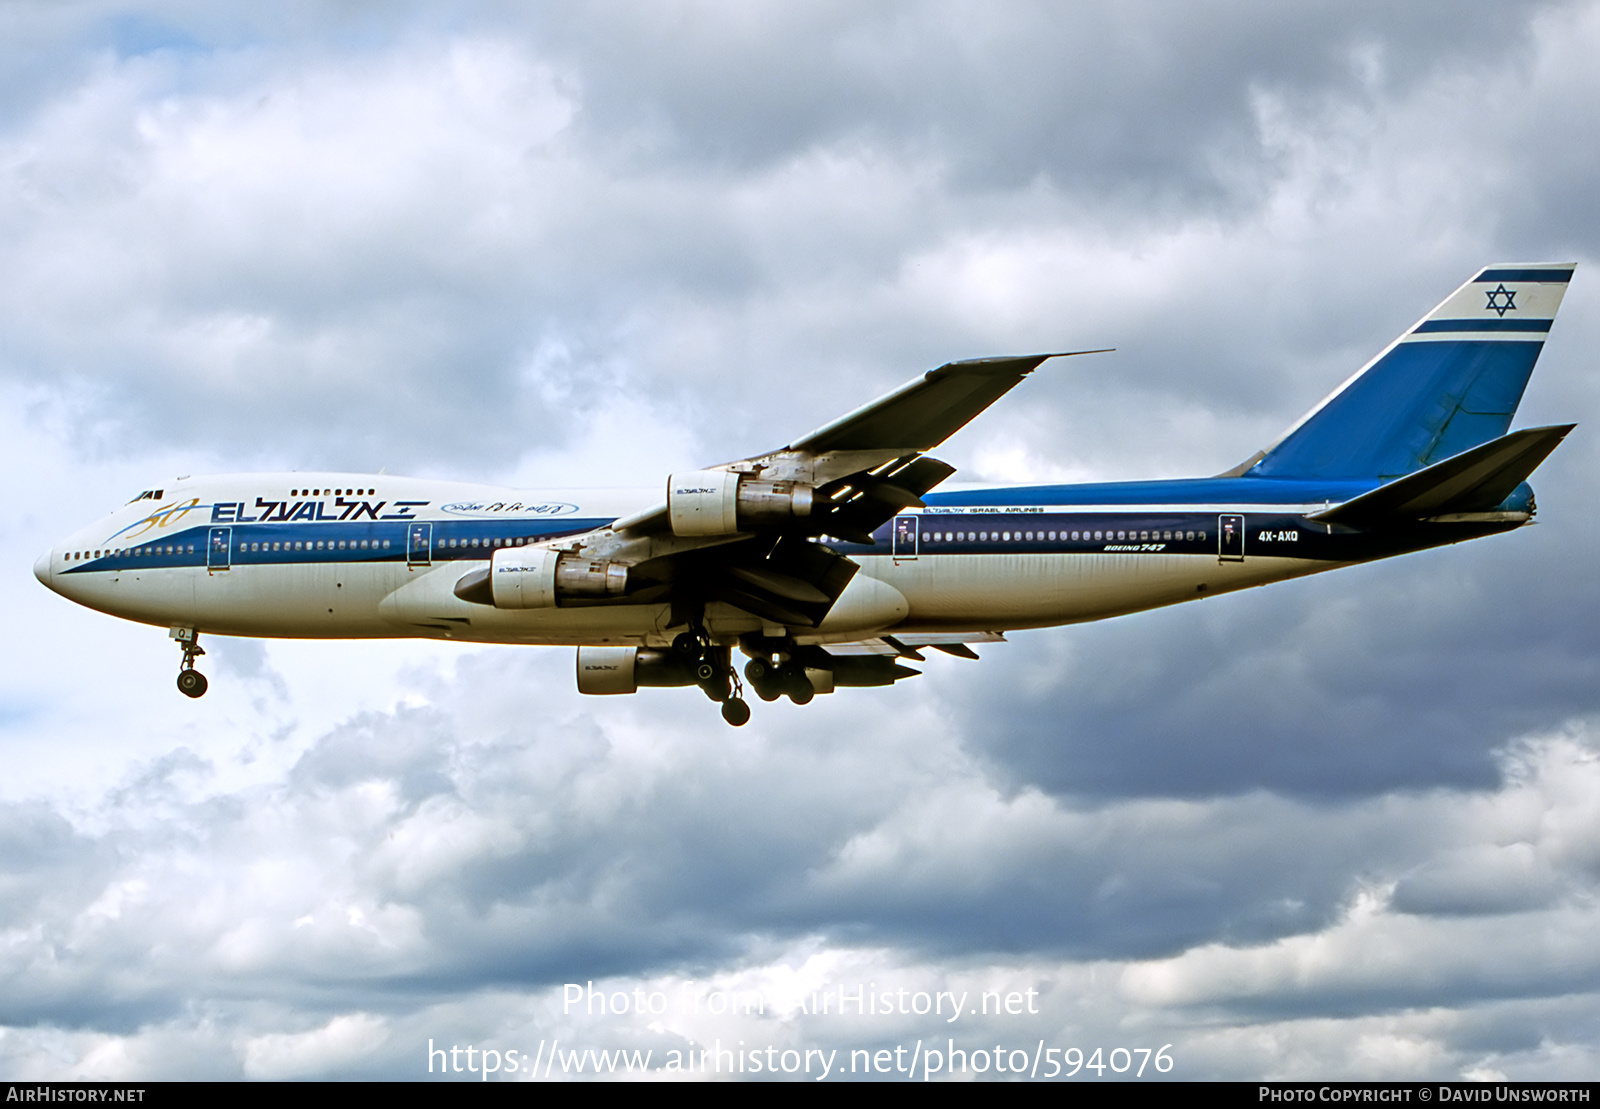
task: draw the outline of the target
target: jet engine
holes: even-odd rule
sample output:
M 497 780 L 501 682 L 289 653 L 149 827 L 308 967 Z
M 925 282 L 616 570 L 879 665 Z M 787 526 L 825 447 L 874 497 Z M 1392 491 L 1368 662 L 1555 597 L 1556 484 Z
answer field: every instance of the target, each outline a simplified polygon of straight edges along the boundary
M 808 484 L 791 481 L 768 481 L 722 470 L 710 470 L 670 475 L 668 485 L 668 514 L 672 531 L 677 536 L 688 537 L 728 535 L 812 514 L 815 490 Z
M 455 586 L 453 592 L 462 600 L 507 609 L 549 608 L 572 599 L 601 599 L 620 596 L 627 590 L 628 566 L 616 562 L 579 557 L 571 553 L 533 547 L 510 547 L 495 550 L 489 569 L 466 574 Z
M 697 684 L 695 664 L 666 650 L 632 647 L 580 646 L 577 651 L 577 684 L 580 694 L 633 694 L 642 686 L 684 686 Z

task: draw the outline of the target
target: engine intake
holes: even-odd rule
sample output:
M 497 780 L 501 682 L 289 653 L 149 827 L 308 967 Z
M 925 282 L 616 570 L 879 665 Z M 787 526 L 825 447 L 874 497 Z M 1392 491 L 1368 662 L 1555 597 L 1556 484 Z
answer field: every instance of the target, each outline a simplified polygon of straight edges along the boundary
M 626 565 L 610 561 L 585 558 L 544 548 L 514 547 L 495 550 L 489 568 L 470 572 L 456 583 L 453 592 L 462 600 L 503 609 L 523 609 L 555 607 L 564 601 L 576 599 L 602 599 L 624 595 L 629 571 Z
M 670 475 L 668 483 L 668 515 L 673 533 L 681 537 L 728 535 L 812 514 L 815 490 L 808 484 L 790 481 L 766 481 L 722 470 L 709 470 Z

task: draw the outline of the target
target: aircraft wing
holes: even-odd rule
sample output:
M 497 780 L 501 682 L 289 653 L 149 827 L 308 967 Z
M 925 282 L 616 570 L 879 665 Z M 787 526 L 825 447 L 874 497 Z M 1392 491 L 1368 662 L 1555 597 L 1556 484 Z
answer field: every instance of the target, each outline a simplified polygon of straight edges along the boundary
M 836 451 L 889 451 L 894 455 L 925 452 L 937 446 L 1005 394 L 1047 359 L 1085 352 L 1062 352 L 1051 354 L 973 359 L 948 363 L 886 395 L 800 438 L 785 450 L 815 454 Z
M 710 469 L 756 475 L 767 481 L 798 481 L 814 487 L 826 498 L 825 513 L 843 530 L 815 532 L 859 542 L 870 542 L 870 532 L 902 508 L 921 504 L 920 497 L 955 471 L 943 463 L 921 457 L 975 418 L 1043 363 L 1052 358 L 1107 352 L 1090 350 L 964 360 L 948 363 L 772 452 L 715 466 Z M 669 505 L 659 505 L 613 524 L 615 531 L 656 532 L 669 523 Z
M 882 397 L 811 432 L 778 451 L 727 465 L 734 466 L 761 465 L 767 469 L 809 473 L 809 479 L 819 483 L 869 469 L 893 459 L 913 457 L 935 448 L 1012 389 L 1042 363 L 1053 358 L 1105 352 L 1087 350 L 964 360 L 944 364 Z
M 776 624 L 802 628 L 818 626 L 859 569 L 855 561 L 813 540 L 826 535 L 871 547 L 875 530 L 954 473 L 954 468 L 925 454 L 977 416 L 1048 359 L 1097 350 L 953 361 L 769 454 L 668 477 L 666 502 L 585 535 L 550 544 L 571 565 L 587 564 L 593 573 L 627 578 L 625 591 L 565 603 L 588 604 L 671 603 L 674 624 L 696 621 L 707 602 L 728 603 Z M 463 579 L 455 591 L 465 599 L 491 603 L 490 573 L 481 571 Z M 971 652 L 964 644 L 921 644 L 960 654 Z

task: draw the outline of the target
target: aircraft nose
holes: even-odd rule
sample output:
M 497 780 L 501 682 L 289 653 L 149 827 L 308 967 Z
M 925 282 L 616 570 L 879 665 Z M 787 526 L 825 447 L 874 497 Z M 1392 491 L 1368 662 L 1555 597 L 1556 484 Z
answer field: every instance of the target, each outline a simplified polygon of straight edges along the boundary
M 53 551 L 47 551 L 37 559 L 34 565 L 34 574 L 39 581 L 47 587 L 53 588 L 52 579 Z

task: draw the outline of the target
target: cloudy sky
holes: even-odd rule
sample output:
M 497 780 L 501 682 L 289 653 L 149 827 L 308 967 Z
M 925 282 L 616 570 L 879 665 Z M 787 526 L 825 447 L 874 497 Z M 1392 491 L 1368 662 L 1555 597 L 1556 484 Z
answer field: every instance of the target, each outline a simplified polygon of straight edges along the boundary
M 427 1077 L 427 1043 L 532 1054 L 544 1044 L 673 1052 L 715 1042 L 841 1052 L 954 1039 L 958 1048 L 1169 1048 L 1173 1077 L 1596 1078 L 1600 1065 L 1600 537 L 1600 379 L 1586 353 L 1600 342 L 1600 3 L 753 3 L 113 3 L 0 1 L 0 445 L 12 511 L 0 527 L 10 639 L 0 692 L 0 1076 L 29 1078 Z M 939 452 L 972 481 L 1209 475 L 1246 458 L 1485 262 L 1574 260 L 1581 265 L 1517 422 L 1583 424 L 1537 474 L 1540 526 L 1470 545 L 1086 627 L 1027 633 L 896 687 L 767 706 L 736 732 L 693 690 L 580 700 L 567 651 L 401 643 L 212 642 L 206 699 L 179 697 L 166 634 L 76 608 L 33 581 L 32 560 L 66 532 L 176 474 L 337 467 L 524 484 L 650 484 L 669 471 L 771 448 L 949 358 L 1092 346 L 1119 353 L 1049 366 Z M 911 993 L 1035 991 L 1030 1013 L 967 1020 L 801 1012 L 813 992 L 859 984 Z M 566 982 L 670 997 L 665 1014 L 563 1014 Z M 738 1017 L 693 1010 L 722 991 L 759 991 L 767 1013 Z

